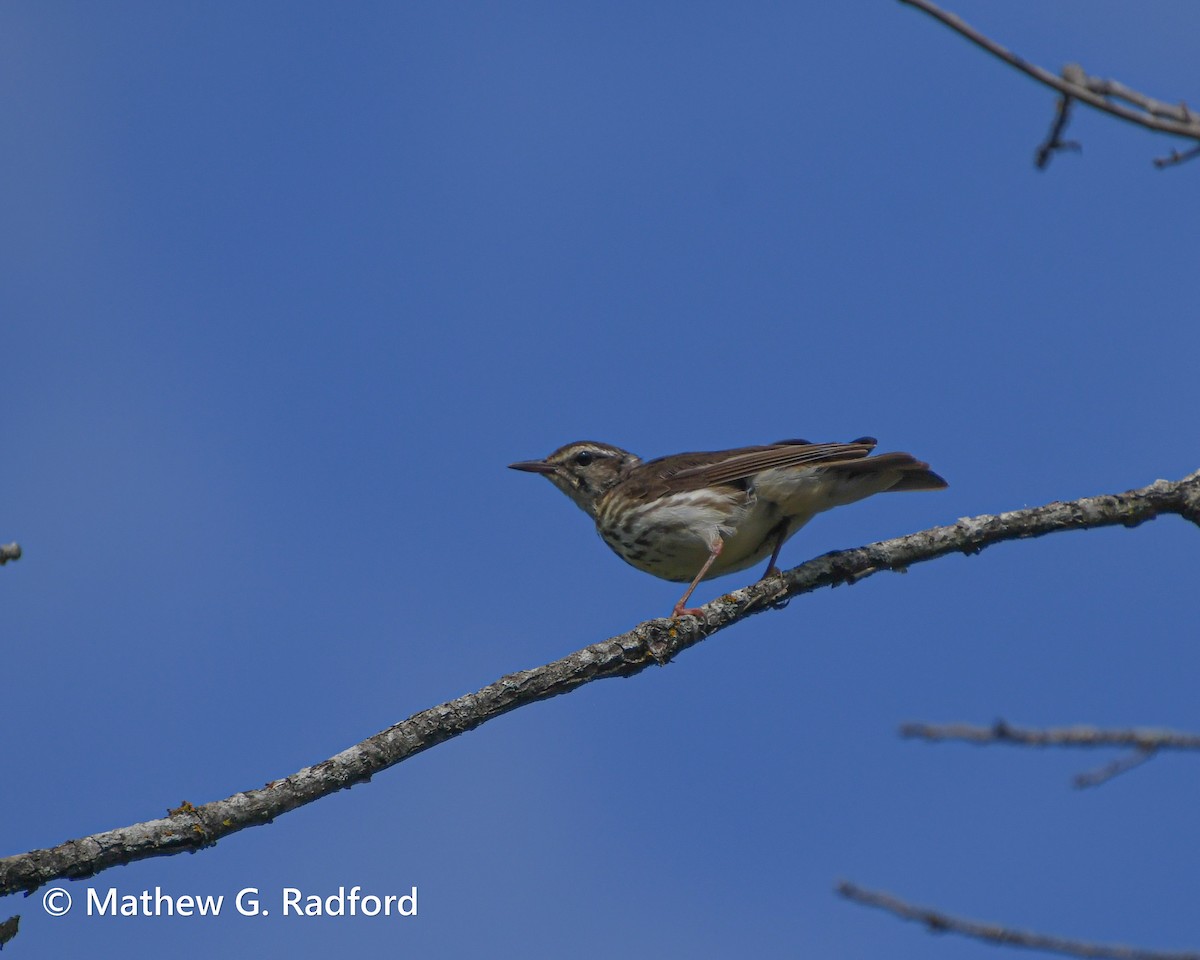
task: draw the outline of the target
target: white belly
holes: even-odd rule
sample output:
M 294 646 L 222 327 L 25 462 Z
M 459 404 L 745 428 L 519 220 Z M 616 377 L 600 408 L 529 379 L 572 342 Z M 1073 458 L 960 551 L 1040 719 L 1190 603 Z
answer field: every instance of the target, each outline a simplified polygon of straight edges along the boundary
M 770 535 L 782 517 L 774 506 L 762 502 L 750 492 L 736 491 L 719 504 L 713 502 L 711 491 L 691 491 L 662 498 L 640 508 L 635 516 L 616 528 L 606 523 L 603 509 L 597 517 L 597 527 L 607 544 L 632 566 L 661 578 L 679 582 L 691 582 L 708 558 L 714 546 L 722 543 L 721 554 L 708 572 L 706 579 L 749 567 L 770 555 L 775 541 Z

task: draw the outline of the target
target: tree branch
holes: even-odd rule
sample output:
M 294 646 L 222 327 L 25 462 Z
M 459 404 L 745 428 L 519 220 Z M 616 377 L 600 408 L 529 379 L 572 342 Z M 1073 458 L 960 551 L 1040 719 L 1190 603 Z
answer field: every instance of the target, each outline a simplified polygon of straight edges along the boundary
M 975 554 L 991 544 L 1068 530 L 1120 525 L 1132 527 L 1166 513 L 1182 514 L 1200 527 L 1200 473 L 1176 482 L 1158 481 L 1142 489 L 974 518 L 854 549 L 830 553 L 706 604 L 700 617 L 649 620 L 626 633 L 592 645 L 542 667 L 510 674 L 483 689 L 421 712 L 324 761 L 264 786 L 197 807 L 185 802 L 165 817 L 0 859 L 0 894 L 34 890 L 53 879 L 87 877 L 117 864 L 206 848 L 229 834 L 268 822 L 298 807 L 370 779 L 387 768 L 521 706 L 559 695 L 601 678 L 631 676 L 656 663 L 662 664 L 718 631 L 762 611 L 782 606 L 788 599 L 821 588 L 856 582 L 882 570 L 902 571 L 911 565 L 954 553 Z
M 1075 100 L 1101 111 L 1152 131 L 1200 141 L 1200 114 L 1195 113 L 1183 102 L 1175 105 L 1156 100 L 1116 81 L 1090 76 L 1077 64 L 1067 64 L 1060 76 L 1027 61 L 928 0 L 899 0 L 905 4 L 917 8 L 950 28 L 992 55 L 1060 94 L 1055 123 L 1050 136 L 1037 151 L 1036 162 L 1040 169 L 1047 164 L 1052 153 L 1062 149 L 1078 149 L 1078 145 L 1058 139 L 1066 123 L 1071 101 Z M 1168 157 L 1155 159 L 1155 165 L 1160 168 L 1182 162 L 1200 153 L 1200 146 L 1181 153 L 1175 149 Z
M 858 903 L 887 911 L 903 919 L 924 923 L 933 933 L 954 933 L 995 944 L 1018 947 L 1098 960 L 1200 960 L 1200 953 L 1156 951 L 1122 945 L 1100 944 L 1010 928 L 994 924 L 958 918 L 931 909 L 915 906 L 888 894 L 864 889 L 848 882 L 840 882 L 835 889 L 841 896 Z
M 15 542 L 7 545 L 0 545 L 0 566 L 12 560 L 16 560 L 20 558 L 22 554 L 21 546 Z
M 990 727 L 961 723 L 942 724 L 910 723 L 901 724 L 900 736 L 936 742 L 955 740 L 980 745 L 999 743 L 1038 747 L 1062 746 L 1094 748 L 1101 747 L 1130 747 L 1132 751 L 1095 770 L 1077 774 L 1072 783 L 1080 789 L 1098 786 L 1153 759 L 1159 750 L 1200 750 L 1200 735 L 1146 728 L 1106 730 L 1084 725 L 1065 728 L 1036 729 L 1015 727 L 1001 719 Z
M 1105 729 L 1084 725 L 1059 728 L 1036 729 L 1013 726 L 1002 720 L 989 727 L 964 723 L 937 724 L 905 723 L 900 728 L 900 736 L 937 742 L 951 740 L 979 744 L 1002 743 L 1038 747 L 1061 746 L 1096 748 L 1101 747 L 1127 747 L 1147 751 L 1167 749 L 1182 750 L 1200 750 L 1200 735 L 1154 728 Z

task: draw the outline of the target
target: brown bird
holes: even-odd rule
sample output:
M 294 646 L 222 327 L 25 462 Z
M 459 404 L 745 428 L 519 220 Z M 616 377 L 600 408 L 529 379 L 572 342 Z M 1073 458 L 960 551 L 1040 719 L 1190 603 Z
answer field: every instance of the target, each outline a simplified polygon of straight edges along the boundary
M 779 573 L 775 565 L 783 544 L 817 513 L 887 491 L 942 489 L 947 482 L 910 454 L 898 452 L 869 456 L 878 441 L 868 436 L 848 443 L 810 443 L 801 439 L 721 451 L 675 454 L 644 462 L 632 453 L 604 443 L 579 441 L 565 445 L 543 459 L 509 464 L 512 469 L 544 475 L 592 518 L 601 537 L 623 559 L 636 568 L 663 579 L 691 584 L 673 609 L 672 617 L 700 613 L 684 606 L 698 584 L 705 579 L 745 569 L 770 556 L 763 578 Z

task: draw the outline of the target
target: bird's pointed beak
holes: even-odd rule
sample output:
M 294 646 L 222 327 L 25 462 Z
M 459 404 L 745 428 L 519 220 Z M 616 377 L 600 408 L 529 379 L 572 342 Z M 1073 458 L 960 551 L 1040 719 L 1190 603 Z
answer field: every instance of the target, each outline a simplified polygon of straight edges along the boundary
M 555 467 L 540 460 L 533 461 L 525 461 L 513 463 L 508 465 L 510 469 L 526 472 L 548 475 L 555 473 Z

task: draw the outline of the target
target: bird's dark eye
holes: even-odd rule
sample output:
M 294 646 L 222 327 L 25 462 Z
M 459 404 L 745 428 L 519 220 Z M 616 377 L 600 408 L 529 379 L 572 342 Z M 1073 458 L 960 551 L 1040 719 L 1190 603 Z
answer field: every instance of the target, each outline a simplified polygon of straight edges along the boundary
M 574 462 L 581 467 L 585 467 L 592 463 L 596 456 L 591 451 L 580 451 L 574 458 Z

